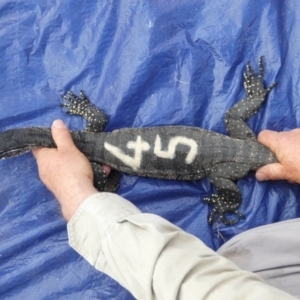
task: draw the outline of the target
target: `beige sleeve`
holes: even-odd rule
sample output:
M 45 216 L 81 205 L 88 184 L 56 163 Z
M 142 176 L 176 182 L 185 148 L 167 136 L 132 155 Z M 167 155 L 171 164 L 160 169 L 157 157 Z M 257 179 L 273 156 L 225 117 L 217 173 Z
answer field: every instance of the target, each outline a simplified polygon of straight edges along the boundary
M 108 193 L 93 194 L 84 201 L 68 224 L 69 244 L 92 265 L 98 270 L 105 273 L 113 278 L 132 293 L 136 299 L 168 299 L 172 300 L 179 299 L 199 299 L 213 300 L 228 299 L 233 300 L 262 299 L 266 300 L 289 299 L 297 299 L 282 291 L 272 287 L 263 282 L 258 276 L 250 272 L 242 270 L 228 260 L 218 255 L 197 238 L 185 232 L 159 216 L 141 213 L 133 204 L 117 195 Z

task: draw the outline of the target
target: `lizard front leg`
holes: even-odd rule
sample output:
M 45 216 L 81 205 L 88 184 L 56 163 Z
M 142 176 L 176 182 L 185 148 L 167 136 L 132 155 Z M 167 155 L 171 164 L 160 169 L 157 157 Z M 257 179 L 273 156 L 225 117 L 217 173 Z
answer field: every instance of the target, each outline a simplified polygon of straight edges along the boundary
M 216 216 L 218 216 L 223 224 L 228 225 L 234 225 L 239 222 L 240 218 L 244 215 L 237 210 L 242 200 L 240 192 L 231 190 L 219 189 L 218 194 L 214 194 L 209 198 L 204 198 L 203 202 L 204 201 L 213 207 L 209 215 L 208 220 L 208 224 L 213 224 L 215 220 Z
M 221 163 L 214 167 L 208 177 L 217 190 L 218 194 L 214 194 L 209 198 L 205 198 L 203 201 L 213 206 L 213 208 L 209 216 L 208 221 L 211 225 L 215 221 L 215 217 L 218 215 L 221 221 L 226 225 L 233 225 L 237 223 L 243 215 L 237 210 L 242 201 L 242 197 L 240 191 L 234 182 L 236 180 L 245 176 L 249 171 L 249 166 L 242 164 L 231 162 L 224 162 L 226 163 Z
M 256 76 L 250 64 L 251 63 L 247 63 L 247 73 L 244 73 L 244 85 L 247 95 L 246 99 L 241 100 L 236 104 L 226 113 L 225 118 L 225 122 L 227 129 L 229 133 L 232 138 L 243 139 L 251 139 L 255 140 L 255 136 L 253 132 L 245 122 L 245 120 L 249 118 L 254 114 L 255 114 L 265 100 L 266 96 L 272 89 L 275 85 L 275 82 L 269 87 L 265 89 L 263 82 L 264 71 L 262 57 L 261 57 L 259 61 L 259 74 Z

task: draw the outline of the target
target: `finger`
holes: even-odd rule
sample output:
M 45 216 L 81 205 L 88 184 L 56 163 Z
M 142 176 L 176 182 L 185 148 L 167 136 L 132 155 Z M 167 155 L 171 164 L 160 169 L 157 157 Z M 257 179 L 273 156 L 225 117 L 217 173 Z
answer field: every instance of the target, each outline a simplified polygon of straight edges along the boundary
M 107 166 L 108 165 L 103 165 L 102 167 L 104 170 L 107 176 L 108 175 L 109 175 L 111 171 L 111 167 Z
M 53 138 L 57 146 L 58 150 L 67 151 L 69 151 L 76 148 L 72 138 L 71 134 L 66 126 L 62 120 L 55 120 L 52 125 L 51 130 Z
M 258 141 L 267 147 L 273 152 L 276 152 L 277 144 L 278 146 L 278 141 L 279 133 L 275 131 L 268 130 L 264 130 L 260 132 L 258 136 Z
M 272 163 L 274 164 L 269 164 L 264 166 L 260 168 L 256 171 L 256 179 L 260 181 L 269 180 L 276 180 L 287 179 L 286 176 L 286 174 L 283 167 L 280 163 Z

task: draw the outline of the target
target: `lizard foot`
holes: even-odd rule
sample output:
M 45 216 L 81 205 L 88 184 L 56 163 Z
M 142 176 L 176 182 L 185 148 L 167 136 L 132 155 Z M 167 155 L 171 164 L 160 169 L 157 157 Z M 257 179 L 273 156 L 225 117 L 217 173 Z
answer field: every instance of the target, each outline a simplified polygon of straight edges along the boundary
M 263 59 L 264 58 L 260 57 L 259 64 L 259 74 L 256 76 L 249 62 L 247 64 L 247 72 L 248 73 L 244 72 L 244 80 L 245 78 L 244 85 L 245 89 L 250 99 L 248 100 L 252 100 L 252 98 L 264 98 L 268 92 L 270 92 L 272 89 L 276 84 L 276 83 L 271 84 L 268 88 L 265 89 L 263 82 L 264 69 L 263 64 Z
M 239 199 L 235 199 L 234 195 L 234 192 L 230 192 L 231 198 L 230 200 L 227 193 L 222 191 L 220 194 L 214 194 L 209 198 L 204 198 L 204 200 L 203 201 L 213 206 L 213 208 L 210 213 L 208 219 L 208 223 L 212 225 L 215 220 L 215 217 L 218 215 L 222 223 L 226 225 L 233 225 L 237 223 L 243 216 L 243 214 L 238 211 L 237 208 L 240 204 L 240 199 L 239 194 L 235 195 L 239 197 Z
M 102 111 L 92 104 L 82 91 L 80 93 L 80 97 L 77 96 L 70 91 L 68 91 L 67 94 L 63 95 L 64 102 L 61 106 L 66 108 L 66 113 L 71 114 L 80 115 L 86 119 L 87 123 L 86 131 L 95 132 L 102 132 L 107 122 L 107 117 Z

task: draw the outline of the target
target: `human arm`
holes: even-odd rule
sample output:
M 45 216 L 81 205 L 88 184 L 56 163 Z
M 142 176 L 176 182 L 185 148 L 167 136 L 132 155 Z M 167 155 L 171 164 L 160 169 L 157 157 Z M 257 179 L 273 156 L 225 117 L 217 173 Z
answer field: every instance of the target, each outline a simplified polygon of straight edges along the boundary
M 91 195 L 81 205 L 68 224 L 69 241 L 71 246 L 98 270 L 110 276 L 131 292 L 136 299 L 196 299 L 217 300 L 222 299 L 239 300 L 262 299 L 266 300 L 291 299 L 297 299 L 282 291 L 272 287 L 263 282 L 260 277 L 250 272 L 241 270 L 234 264 L 223 257 L 218 255 L 197 238 L 185 232 L 161 217 L 151 214 L 143 214 L 129 202 L 115 194 L 105 193 Z
M 68 232 L 70 245 L 92 265 L 98 270 L 107 274 L 116 280 L 127 289 L 138 299 L 205 299 L 209 300 L 218 299 L 273 299 L 294 299 L 293 297 L 264 283 L 259 277 L 249 272 L 241 270 L 228 260 L 218 255 L 197 238 L 187 233 L 164 219 L 152 214 L 143 214 L 133 204 L 117 195 L 108 193 L 97 193 L 92 184 L 92 175 L 88 160 L 76 149 L 66 128 L 53 126 L 52 131 L 53 137 L 57 145 L 57 149 L 47 149 L 35 150 L 34 154 L 37 160 L 41 179 L 57 198 L 61 205 L 64 217 L 68 220 Z M 62 125 L 60 122 L 53 125 Z
M 277 180 L 282 179 L 287 180 L 291 182 L 295 182 L 300 183 L 300 157 L 299 153 L 300 145 L 300 129 L 295 129 L 290 131 L 284 132 L 278 132 L 267 130 L 261 132 L 258 137 L 258 141 L 266 146 L 275 153 L 279 161 L 278 163 L 269 164 L 262 167 L 256 171 L 256 178 L 259 180 Z
M 41 148 L 33 150 L 33 153 L 37 161 L 39 171 L 39 175 L 41 179 L 50 191 L 52 191 L 60 203 L 64 217 L 68 221 L 73 216 L 79 205 L 83 202 L 85 198 L 97 192 L 97 191 L 93 186 L 93 174 L 92 169 L 88 160 L 75 146 L 69 131 L 61 120 L 57 120 L 53 122 L 51 130 L 53 137 L 57 145 L 57 148 Z

